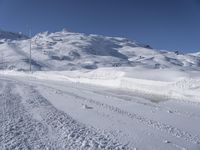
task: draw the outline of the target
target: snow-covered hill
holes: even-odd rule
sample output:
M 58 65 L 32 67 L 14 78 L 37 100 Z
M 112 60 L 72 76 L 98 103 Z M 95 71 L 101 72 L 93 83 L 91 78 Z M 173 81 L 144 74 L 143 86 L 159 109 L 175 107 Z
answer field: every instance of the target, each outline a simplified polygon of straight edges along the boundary
M 179 54 L 175 52 L 161 51 L 153 49 L 148 45 L 141 44 L 124 38 L 114 37 L 108 37 L 97 35 L 89 35 L 81 33 L 75 33 L 64 30 L 60 32 L 50 33 L 46 32 L 35 35 L 32 39 L 32 65 L 34 70 L 69 70 L 90 69 L 94 69 L 102 67 L 133 67 L 138 66 L 144 68 L 158 69 L 163 68 L 171 68 L 181 70 L 200 70 L 200 56 L 197 54 Z M 0 48 L 1 59 L 0 60 L 1 64 L 1 68 L 7 69 L 22 70 L 29 70 L 29 40 L 24 35 L 7 32 L 0 31 L 0 37 L 1 41 Z M 11 40 L 4 40 L 9 39 Z
M 21 33 L 17 33 L 4 31 L 0 29 L 0 40 L 1 42 L 5 41 L 16 40 L 22 40 L 27 39 L 29 38 Z

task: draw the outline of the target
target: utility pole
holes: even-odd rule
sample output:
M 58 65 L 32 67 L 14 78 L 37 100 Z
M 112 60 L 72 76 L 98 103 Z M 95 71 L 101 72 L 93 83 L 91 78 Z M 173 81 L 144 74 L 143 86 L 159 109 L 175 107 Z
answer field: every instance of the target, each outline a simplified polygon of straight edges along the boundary
M 2 70 L 4 70 L 4 53 L 2 51 L 1 55 L 2 57 Z
M 32 65 L 31 67 L 32 59 L 32 42 L 31 33 L 31 29 L 29 29 L 29 33 L 30 41 L 29 45 L 30 43 L 29 47 L 30 45 L 29 49 L 30 47 L 29 51 L 30 49 L 29 56 L 29 60 L 30 68 L 29 69 L 31 70 L 29 70 L 31 74 L 32 70 Z

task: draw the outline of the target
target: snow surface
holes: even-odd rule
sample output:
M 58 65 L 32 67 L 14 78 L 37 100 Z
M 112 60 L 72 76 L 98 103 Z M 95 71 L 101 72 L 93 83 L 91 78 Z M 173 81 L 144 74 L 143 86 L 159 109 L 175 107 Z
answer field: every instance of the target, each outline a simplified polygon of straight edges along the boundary
M 32 63 L 33 71 L 28 73 L 29 65 L 29 44 L 30 40 L 26 37 L 20 38 L 17 33 L 13 34 L 9 32 L 0 31 L 0 52 L 0 60 L 1 64 L 0 79 L 0 149 L 37 149 L 97 150 L 103 149 L 110 150 L 114 149 L 118 150 L 122 149 L 145 150 L 200 150 L 200 132 L 199 128 L 200 120 L 200 57 L 199 53 L 187 54 L 180 54 L 177 52 L 159 51 L 151 48 L 150 46 L 131 41 L 125 38 L 113 37 L 108 37 L 96 35 L 88 35 L 81 33 L 74 33 L 65 31 L 53 33 L 46 32 L 37 34 L 31 39 L 32 43 Z
M 76 83 L 81 83 L 107 87 L 118 89 L 127 90 L 140 96 L 141 97 L 146 97 L 155 101 L 162 101 L 171 99 L 178 100 L 186 100 L 196 102 L 200 102 L 200 79 L 199 72 L 193 72 L 187 73 L 182 71 L 172 70 L 159 70 L 152 72 L 152 70 L 137 68 L 139 69 L 133 68 L 134 69 L 126 68 L 100 68 L 89 72 L 84 70 L 80 71 L 81 70 L 71 71 L 40 71 L 29 73 L 25 72 L 11 71 L 5 70 L 0 72 L 1 75 L 6 76 L 13 76 L 34 78 L 43 80 L 64 81 L 68 81 Z
M 0 102 L 1 119 L 0 143 L 1 149 L 91 149 L 139 149 L 146 150 L 153 149 L 158 150 L 179 149 L 183 150 L 187 149 L 198 150 L 200 147 L 200 134 L 199 130 L 200 116 L 200 102 L 194 102 L 187 100 L 180 99 L 175 100 L 171 98 L 163 100 L 162 97 L 151 96 L 126 90 L 119 88 L 115 88 L 96 86 L 63 80 L 62 81 L 47 79 L 40 79 L 27 75 L 10 75 L 6 74 L 0 76 L 0 83 L 1 87 Z

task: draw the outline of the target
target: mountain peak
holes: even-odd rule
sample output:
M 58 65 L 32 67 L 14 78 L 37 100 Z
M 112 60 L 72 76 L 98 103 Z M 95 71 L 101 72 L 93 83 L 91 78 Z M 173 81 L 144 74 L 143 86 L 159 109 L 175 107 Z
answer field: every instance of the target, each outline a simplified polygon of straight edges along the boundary
M 71 32 L 65 29 L 63 31 L 48 33 L 50 32 L 42 32 L 35 35 L 32 39 L 32 60 L 33 70 L 69 70 L 90 69 L 94 69 L 102 67 L 138 67 L 156 69 L 161 69 L 170 68 L 182 70 L 200 70 L 199 65 L 200 67 L 200 56 L 196 54 L 195 55 L 187 54 L 184 55 L 177 53 L 165 51 L 159 51 L 152 48 L 148 45 L 142 44 L 125 38 L 104 36 L 100 35 Z M 8 61 L 4 66 L 4 68 L 11 69 L 24 70 L 28 70 L 29 66 L 29 56 L 30 40 L 25 40 L 21 41 L 19 40 L 28 38 L 22 34 L 18 33 L 8 32 L 2 31 L 0 34 L 0 39 L 8 39 L 9 42 L 3 41 L 0 45 L 0 52 L 3 52 L 5 55 L 4 60 Z

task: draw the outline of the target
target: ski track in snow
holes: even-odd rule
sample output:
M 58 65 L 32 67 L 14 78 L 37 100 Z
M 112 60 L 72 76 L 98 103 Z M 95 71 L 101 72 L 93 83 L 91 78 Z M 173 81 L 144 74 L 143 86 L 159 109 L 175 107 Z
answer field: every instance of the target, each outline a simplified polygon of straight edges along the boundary
M 87 127 L 72 118 L 65 113 L 58 110 L 47 101 L 37 90 L 33 89 L 33 87 L 24 85 L 28 96 L 24 99 L 19 95 L 12 91 L 14 87 L 15 89 L 15 85 L 7 81 L 5 86 L 1 92 L 0 99 L 0 123 L 1 127 L 0 138 L 0 149 L 70 149 L 98 149 L 130 149 L 125 145 L 121 144 L 110 134 L 105 131 L 99 131 L 91 127 Z M 35 109 L 42 119 L 35 119 L 34 115 L 33 113 Z M 25 88 L 18 84 L 17 88 Z

